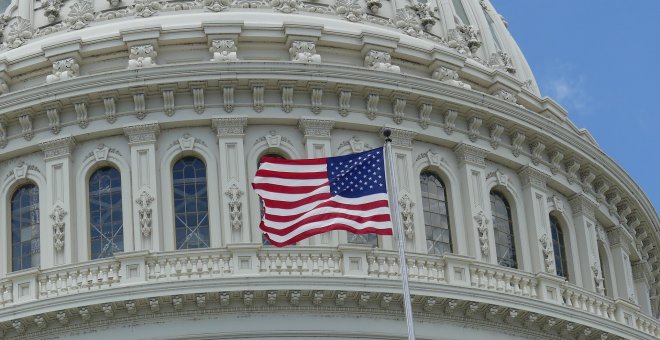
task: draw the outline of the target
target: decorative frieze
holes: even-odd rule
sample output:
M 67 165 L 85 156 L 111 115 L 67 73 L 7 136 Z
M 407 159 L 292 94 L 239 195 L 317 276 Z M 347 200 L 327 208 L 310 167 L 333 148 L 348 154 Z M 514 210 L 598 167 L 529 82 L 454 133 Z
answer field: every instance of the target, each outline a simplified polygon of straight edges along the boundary
M 212 53 L 213 57 L 210 61 L 215 62 L 231 62 L 238 61 L 237 54 L 237 48 L 234 40 L 224 39 L 214 39 L 211 43 L 209 50 Z M 218 3 L 222 1 L 228 1 L 226 0 L 204 0 L 208 2 L 213 1 L 214 3 L 213 7 Z
M 30 141 L 34 136 L 34 134 L 32 124 L 32 118 L 30 114 L 31 113 L 24 113 L 18 117 L 19 123 L 21 127 L 22 131 L 22 136 L 23 136 L 25 140 Z
M 247 125 L 247 116 L 226 116 L 224 117 L 214 117 L 212 120 L 212 126 L 216 131 L 218 137 L 235 136 L 242 136 L 244 133 L 244 129 Z
M 136 195 L 139 197 L 134 201 L 137 205 L 138 218 L 140 225 L 140 231 L 143 237 L 148 238 L 152 235 L 152 210 L 151 206 L 155 199 L 146 189 L 144 189 Z
M 473 165 L 484 168 L 486 166 L 485 162 L 485 158 L 488 153 L 487 151 L 481 148 L 463 143 L 459 143 L 453 150 L 456 155 L 460 165 L 467 164 Z
M 84 102 L 74 103 L 74 109 L 76 113 L 77 121 L 78 124 L 81 129 L 84 129 L 88 127 L 89 123 L 87 108 L 87 104 Z
M 468 136 L 471 142 L 476 142 L 479 136 L 479 130 L 482 124 L 482 119 L 478 117 L 471 117 L 468 121 Z
M 150 17 L 158 13 L 162 6 L 161 0 L 135 0 L 133 8 L 135 15 L 141 17 L 145 18 Z
M 458 115 L 458 111 L 450 109 L 445 113 L 444 120 L 444 129 L 447 134 L 450 135 L 452 134 L 456 127 L 455 125 L 455 121 Z
M 308 118 L 300 118 L 298 126 L 303 133 L 306 139 L 307 137 L 322 138 L 329 138 L 331 134 L 331 131 L 334 126 L 335 122 L 331 120 L 324 119 Z
M 415 204 L 412 200 L 408 194 L 405 193 L 399 198 L 398 203 L 401 209 L 402 225 L 403 225 L 405 234 L 407 239 L 413 239 L 414 235 L 414 216 L 413 209 Z
M 552 242 L 547 235 L 548 234 L 544 234 L 539 240 L 541 244 L 542 248 L 541 249 L 543 254 L 545 267 L 545 271 L 549 273 L 555 273 L 554 259 L 553 246 Z
M 206 9 L 210 11 L 217 12 L 223 11 L 224 10 L 228 8 L 232 1 L 228 0 L 204 0 L 203 3 Z M 214 61 L 216 60 L 211 60 Z
M 401 124 L 403 121 L 405 113 L 404 110 L 406 106 L 407 100 L 405 95 L 401 94 L 395 94 L 395 95 L 392 102 L 393 114 L 393 119 L 396 124 Z
M 439 66 L 441 67 L 436 68 L 432 74 L 432 78 L 434 79 L 450 85 L 467 89 L 471 89 L 471 86 L 459 80 L 460 79 L 457 71 L 447 68 L 443 66 Z
M 130 47 L 130 51 L 128 65 L 128 69 L 136 69 L 148 67 L 157 66 L 154 59 L 157 55 L 157 52 L 152 44 L 147 44 L 145 45 L 139 45 Z M 137 2 L 135 6 L 138 6 Z M 149 1 L 151 0 L 144 0 Z
M 391 55 L 387 52 L 374 50 L 370 50 L 365 57 L 365 67 L 374 70 L 392 72 L 396 73 L 400 73 L 400 67 L 395 65 L 391 65 Z
M 293 13 L 297 12 L 297 10 L 303 6 L 302 0 L 271 0 L 271 6 L 276 10 L 283 13 Z
M 351 89 L 350 89 L 343 88 L 338 91 L 339 103 L 339 114 L 344 117 L 348 115 L 350 108 L 350 102 L 352 93 Z
M 396 128 L 385 127 L 381 129 L 381 136 L 383 130 L 388 129 L 391 131 L 390 139 L 392 140 L 391 144 L 397 147 L 408 148 L 412 148 L 413 140 L 417 133 L 413 131 Z
M 51 83 L 71 79 L 77 76 L 79 69 L 79 65 L 77 60 L 73 58 L 66 58 L 53 62 L 52 67 L 52 74 L 47 76 L 46 81 L 47 83 Z
M 75 146 L 75 142 L 74 138 L 70 136 L 65 137 L 42 142 L 39 145 L 44 153 L 44 159 L 48 161 L 49 160 L 55 159 L 63 157 L 70 157 L 74 146 Z
M 147 143 L 152 143 L 156 142 L 157 135 L 160 131 L 158 123 L 145 123 L 147 124 L 132 125 L 124 127 L 124 133 L 128 138 L 131 145 Z
M 313 63 L 321 63 L 321 56 L 316 52 L 315 43 L 311 41 L 293 41 L 289 50 L 290 57 L 292 62 Z
M 428 102 L 423 102 L 418 105 L 419 122 L 420 126 L 424 129 L 427 129 L 429 125 L 431 118 L 431 114 L 433 107 L 432 103 Z
M 52 222 L 53 236 L 53 244 L 54 248 L 58 253 L 64 249 L 65 242 L 64 238 L 65 230 L 65 222 L 64 217 L 68 214 L 60 205 L 56 204 L 53 208 L 51 213 L 49 216 Z
M 511 150 L 514 157 L 519 157 L 521 153 L 523 144 L 526 138 L 525 134 L 522 132 L 517 130 L 512 133 L 511 137 L 511 141 L 512 145 Z

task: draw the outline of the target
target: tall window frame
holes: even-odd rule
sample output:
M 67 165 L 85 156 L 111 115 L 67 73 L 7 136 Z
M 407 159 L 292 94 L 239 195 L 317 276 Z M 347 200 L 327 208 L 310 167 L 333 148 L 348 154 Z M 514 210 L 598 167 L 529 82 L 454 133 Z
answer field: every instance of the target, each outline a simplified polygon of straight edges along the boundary
M 40 266 L 40 212 L 39 187 L 34 183 L 30 182 L 18 186 L 13 192 L 11 196 L 10 206 L 11 244 L 11 271 L 17 271 Z
M 124 252 L 124 227 L 122 197 L 122 189 L 121 174 L 119 170 L 112 166 L 107 165 L 96 169 L 90 176 L 88 182 L 88 197 L 90 252 L 90 257 L 92 260 L 105 258 L 113 256 L 117 252 Z
M 420 186 L 424 220 L 427 251 L 430 254 L 437 254 L 452 253 L 453 249 L 448 200 L 446 187 L 442 179 L 433 171 L 425 170 L 420 173 Z
M 207 165 L 203 158 L 196 155 L 185 155 L 175 161 L 171 168 L 175 240 L 175 250 L 189 249 L 210 248 L 210 240 L 209 205 Z
M 566 252 L 566 244 L 565 240 L 566 234 L 564 234 L 564 229 L 559 219 L 555 216 L 551 214 L 549 217 L 553 248 L 555 266 L 557 275 L 563 277 L 567 280 L 569 279 L 569 273 L 567 257 Z
M 491 209 L 495 243 L 496 249 L 497 263 L 502 266 L 513 268 L 518 268 L 516 245 L 511 206 L 508 200 L 503 193 L 497 190 L 491 190 L 490 197 Z

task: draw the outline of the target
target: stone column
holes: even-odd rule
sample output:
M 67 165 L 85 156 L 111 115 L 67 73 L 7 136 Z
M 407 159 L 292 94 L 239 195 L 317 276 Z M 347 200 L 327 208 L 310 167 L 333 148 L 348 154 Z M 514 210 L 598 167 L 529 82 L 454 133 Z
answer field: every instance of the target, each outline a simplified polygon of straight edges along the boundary
M 611 259 L 614 270 L 612 281 L 616 281 L 616 293 L 615 297 L 637 304 L 637 300 L 635 294 L 631 264 L 629 247 L 634 241 L 623 225 L 619 225 L 608 232 L 608 238 L 610 242 Z
M 39 143 L 44 155 L 46 173 L 45 204 L 47 211 L 48 221 L 42 221 L 41 240 L 41 268 L 49 268 L 54 266 L 73 263 L 77 255 L 77 241 L 75 233 L 76 227 L 72 216 L 76 216 L 75 210 L 76 206 L 75 197 L 73 189 L 73 181 L 71 152 L 76 142 L 71 136 L 67 136 Z M 85 248 L 79 251 L 90 251 Z M 43 227 L 44 222 L 49 227 Z
M 323 119 L 312 117 L 302 117 L 299 121 L 298 127 L 303 133 L 307 158 L 320 158 L 332 156 L 331 143 L 331 132 L 335 123 L 333 120 Z M 299 245 L 338 245 L 338 231 L 326 232 L 298 242 Z
M 232 243 L 250 243 L 250 228 L 257 228 L 257 225 L 252 226 L 247 211 L 248 204 L 247 200 L 248 180 L 254 174 L 247 174 L 244 147 L 244 130 L 247 125 L 247 116 L 218 116 L 213 118 L 212 125 L 217 134 L 219 146 L 219 180 L 221 196 L 221 235 L 223 235 L 221 242 L 223 246 Z
M 595 211 L 597 203 L 593 201 L 584 194 L 577 194 L 571 198 L 569 202 L 572 211 L 577 243 L 581 246 L 578 247 L 579 264 L 578 269 L 582 278 L 583 287 L 589 290 L 601 292 L 604 291 L 602 271 L 600 264 L 597 243 L 595 216 Z
M 485 185 L 485 158 L 488 152 L 481 148 L 463 143 L 460 143 L 453 149 L 458 161 L 459 171 L 459 186 L 463 188 L 462 203 L 464 218 L 462 227 L 457 230 L 464 230 L 468 248 L 467 255 L 473 257 L 478 261 L 496 263 L 497 259 L 494 239 L 493 238 L 492 215 L 490 211 L 490 204 Z
M 549 214 L 547 204 L 547 194 L 546 181 L 550 176 L 530 166 L 524 166 L 518 173 L 522 182 L 523 190 L 523 202 L 526 219 L 527 228 L 519 228 L 522 237 L 523 232 L 527 232 L 528 242 L 528 246 L 521 249 L 520 259 L 523 265 L 521 269 L 528 270 L 534 273 L 544 272 L 552 274 L 556 274 L 556 270 L 554 259 L 552 236 L 549 221 Z M 529 260 L 526 260 L 527 256 L 525 256 L 527 251 L 531 252 Z
M 159 207 L 163 204 L 159 190 L 158 182 L 160 178 L 157 164 L 156 151 L 156 144 L 159 127 L 158 123 L 149 122 L 147 123 L 124 126 L 124 131 L 128 139 L 131 155 L 130 165 L 131 169 L 131 189 L 134 197 L 133 224 L 130 228 L 124 228 L 125 233 L 132 232 L 135 242 L 135 251 L 146 250 L 161 251 L 163 239 L 167 245 L 174 244 L 174 235 L 163 235 Z M 167 243 L 168 239 L 172 243 Z
M 426 252 L 424 231 L 415 230 L 413 211 L 411 204 L 422 203 L 418 201 L 414 194 L 415 190 L 414 181 L 419 179 L 419 174 L 414 173 L 413 164 L 412 146 L 413 140 L 417 133 L 413 131 L 390 127 L 385 127 L 391 130 L 391 143 L 394 162 L 395 173 L 398 190 L 398 202 L 394 202 L 390 198 L 390 204 L 399 204 L 399 209 L 401 213 L 400 219 L 406 240 L 406 251 Z M 384 249 L 398 249 L 398 245 L 394 237 L 386 237 L 380 246 Z M 423 218 L 419 216 L 416 218 Z M 395 225 L 394 228 L 399 227 Z M 396 235 L 396 228 L 394 232 Z
M 653 316 L 652 312 L 650 296 L 650 282 L 653 282 L 653 278 L 651 272 L 651 266 L 645 261 L 638 262 L 632 265 L 632 275 L 638 304 L 642 312 L 649 316 Z

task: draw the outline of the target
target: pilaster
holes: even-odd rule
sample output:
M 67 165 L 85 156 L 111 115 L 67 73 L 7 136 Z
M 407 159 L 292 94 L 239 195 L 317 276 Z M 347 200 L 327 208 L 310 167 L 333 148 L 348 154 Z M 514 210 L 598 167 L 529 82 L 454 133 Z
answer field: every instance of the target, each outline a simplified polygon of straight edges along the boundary
M 488 153 L 485 149 L 460 142 L 453 150 L 457 158 L 459 167 L 459 187 L 463 188 L 462 204 L 464 218 L 463 225 L 468 247 L 467 255 L 473 257 L 478 261 L 496 263 L 496 256 L 491 217 L 489 198 L 486 194 L 487 192 L 485 180 L 485 158 Z
M 637 301 L 642 312 L 649 316 L 653 316 L 651 307 L 650 292 L 651 284 L 655 282 L 650 271 L 651 266 L 647 262 L 643 261 L 632 264 L 632 276 L 637 299 Z
M 212 127 L 216 132 L 218 140 L 220 165 L 219 178 L 221 198 L 221 205 L 222 235 L 226 235 L 221 242 L 224 246 L 231 243 L 250 243 L 250 228 L 257 227 L 251 225 L 247 209 L 248 205 L 247 194 L 249 189 L 246 174 L 246 164 L 244 148 L 244 132 L 247 122 L 247 116 L 217 116 L 212 119 Z
M 320 158 L 332 156 L 330 141 L 331 141 L 331 132 L 334 126 L 335 121 L 327 119 L 321 119 L 313 117 L 302 117 L 299 121 L 298 126 L 303 134 L 307 158 Z M 307 240 L 299 241 L 300 245 L 338 245 L 338 231 L 332 231 L 330 232 L 316 235 Z
M 160 251 L 162 247 L 163 233 L 159 208 L 162 204 L 158 185 L 159 173 L 156 158 L 156 143 L 159 130 L 159 123 L 151 122 L 124 126 L 124 132 L 127 137 L 131 155 L 131 189 L 134 197 L 133 224 L 130 229 L 125 226 L 124 233 L 132 232 L 135 242 L 135 251 L 147 250 Z
M 552 240 L 552 235 L 549 223 L 549 214 L 547 204 L 547 194 L 546 181 L 550 176 L 533 167 L 528 165 L 523 167 L 518 173 L 522 182 L 524 209 L 526 220 L 527 228 L 520 228 L 521 235 L 523 231 L 527 233 L 529 247 L 523 247 L 521 260 L 525 259 L 524 252 L 530 252 L 531 267 L 532 273 L 537 273 L 544 272 L 552 274 L 556 274 Z
M 77 241 L 75 233 L 76 227 L 72 216 L 76 216 L 75 210 L 76 204 L 74 197 L 71 153 L 75 145 L 75 141 L 71 136 L 67 136 L 42 142 L 39 145 L 43 152 L 46 170 L 46 181 L 45 196 L 48 220 L 44 221 L 48 227 L 41 227 L 41 268 L 49 268 L 55 266 L 74 263 L 77 252 Z
M 595 292 L 602 292 L 604 288 L 602 277 L 603 272 L 600 266 L 599 256 L 597 242 L 595 211 L 597 204 L 583 194 L 577 194 L 571 198 L 569 202 L 572 211 L 577 243 L 581 246 L 578 247 L 579 266 L 580 274 L 582 278 L 583 287 Z M 607 256 L 603 253 L 602 256 Z
M 632 236 L 626 231 L 624 226 L 619 225 L 608 232 L 608 239 L 610 244 L 611 258 L 615 274 L 612 280 L 616 281 L 617 297 L 637 305 L 637 300 L 633 281 L 633 277 L 629 247 L 634 243 Z

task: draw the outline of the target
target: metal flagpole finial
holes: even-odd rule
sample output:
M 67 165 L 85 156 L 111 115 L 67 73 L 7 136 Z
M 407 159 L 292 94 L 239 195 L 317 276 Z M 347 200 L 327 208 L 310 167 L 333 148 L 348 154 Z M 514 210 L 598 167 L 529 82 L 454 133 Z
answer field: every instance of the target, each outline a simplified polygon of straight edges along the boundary
M 389 143 L 392 142 L 391 137 L 390 139 L 391 134 L 391 130 L 389 128 L 385 128 L 382 133 L 385 138 L 385 142 Z

